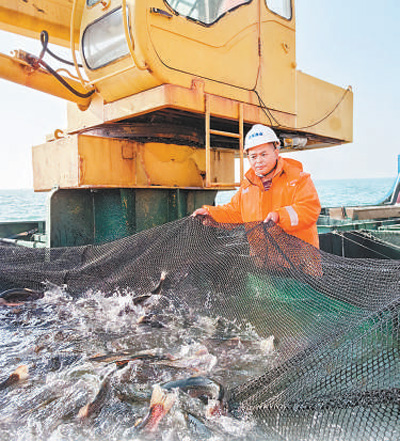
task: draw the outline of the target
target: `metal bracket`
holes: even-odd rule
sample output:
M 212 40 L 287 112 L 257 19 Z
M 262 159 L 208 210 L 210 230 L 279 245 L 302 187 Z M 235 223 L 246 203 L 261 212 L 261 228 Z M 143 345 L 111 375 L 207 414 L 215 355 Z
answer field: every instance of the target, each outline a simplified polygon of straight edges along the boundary
M 152 7 L 150 9 L 150 13 L 157 14 L 167 18 L 170 19 L 174 16 L 168 12 L 158 8 Z

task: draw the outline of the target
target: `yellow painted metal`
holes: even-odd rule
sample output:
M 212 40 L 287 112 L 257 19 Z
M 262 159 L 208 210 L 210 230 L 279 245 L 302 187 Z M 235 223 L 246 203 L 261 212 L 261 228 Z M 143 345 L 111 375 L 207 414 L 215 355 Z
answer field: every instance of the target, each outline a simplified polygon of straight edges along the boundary
M 280 110 L 288 113 L 297 114 L 295 95 L 296 95 L 296 65 L 295 42 L 295 24 L 294 17 L 290 22 L 268 11 L 261 15 L 261 33 L 260 37 L 261 45 L 261 54 L 260 67 L 256 89 L 264 102 L 269 108 Z
M 85 8 L 83 11 L 81 25 L 81 41 L 85 31 L 88 26 L 97 21 L 112 11 L 122 7 L 129 11 L 129 30 L 127 18 L 123 16 L 124 25 L 120 31 L 125 37 L 129 50 L 128 55 L 96 70 L 86 69 L 86 73 L 91 83 L 95 86 L 106 102 L 114 101 L 154 87 L 162 83 L 157 77 L 157 72 L 150 72 L 147 68 L 148 61 L 144 56 L 140 48 L 143 42 L 143 30 L 148 8 L 146 4 L 149 0 L 137 2 L 130 0 L 111 0 L 110 5 L 106 12 L 99 8 Z M 142 15 L 142 18 L 136 15 L 137 8 Z M 84 54 L 81 47 L 81 55 L 84 60 Z
M 262 122 L 294 130 L 308 132 L 327 138 L 327 142 L 318 145 L 331 145 L 352 141 L 352 98 L 350 92 L 333 114 L 323 119 L 340 100 L 344 90 L 325 82 L 314 79 L 296 70 L 295 37 L 295 19 L 287 20 L 269 11 L 263 0 L 254 0 L 231 11 L 209 27 L 175 14 L 171 14 L 164 0 L 111 0 L 88 7 L 85 0 L 43 0 L 38 6 L 32 2 L 10 0 L 0 7 L 0 27 L 26 35 L 37 36 L 41 29 L 49 30 L 50 40 L 74 47 L 89 25 L 101 22 L 102 17 L 119 7 L 127 11 L 127 16 L 123 15 L 123 25 L 120 31 L 129 48 L 129 54 L 96 70 L 85 69 L 89 81 L 95 85 L 103 100 L 104 110 L 98 111 L 99 100 L 95 105 L 95 114 L 105 114 L 100 119 L 100 123 L 112 120 L 111 113 L 117 114 L 114 119 L 124 119 L 136 116 L 142 112 L 141 106 L 131 108 L 137 95 L 168 84 L 181 87 L 174 90 L 173 107 L 203 112 L 196 102 L 204 100 L 204 94 L 215 96 L 212 103 L 213 113 L 226 117 L 229 100 L 246 104 L 259 107 L 257 93 L 271 113 L 270 118 L 258 111 L 253 112 L 258 118 L 247 118 L 248 112 L 244 108 L 244 123 Z M 162 107 L 162 103 L 153 101 L 152 106 L 146 105 L 148 112 Z M 85 124 L 85 116 L 77 111 L 77 116 L 71 117 L 75 121 L 82 120 L 81 129 Z M 199 82 L 203 84 L 201 91 L 194 84 Z M 73 130 L 79 130 L 78 124 L 73 123 Z M 153 13 L 158 10 L 164 11 L 168 14 Z M 307 147 L 315 147 L 312 142 Z M 218 96 L 225 99 L 217 101 Z
M 239 151 L 240 177 L 239 175 L 240 182 L 242 182 L 244 175 L 244 124 L 243 107 L 243 103 L 239 103 L 239 135 L 240 133 L 239 142 Z
M 206 166 L 206 186 L 207 188 L 211 187 L 211 147 L 210 126 L 210 122 L 211 116 L 210 109 L 210 105 L 208 96 L 206 96 L 205 105 L 205 144 Z
M 86 135 L 71 135 L 64 138 L 33 147 L 34 190 L 39 191 L 46 191 L 56 186 L 63 188 L 98 188 L 102 187 L 117 188 L 171 188 L 175 187 L 186 188 L 205 188 L 204 176 L 206 168 L 204 150 L 180 145 L 156 143 L 142 143 L 126 140 L 97 137 Z M 213 184 L 222 186 L 234 180 L 234 164 L 235 150 L 225 149 L 213 149 L 211 155 L 212 173 L 210 177 Z
M 81 16 L 81 11 L 79 7 L 81 1 L 77 0 L 72 0 L 73 4 L 71 13 L 70 24 L 70 48 L 73 61 L 75 68 L 76 73 L 83 87 L 86 89 L 86 81 L 84 80 L 79 68 L 76 55 L 76 31 L 77 27 L 76 24 L 78 20 Z
M 212 134 L 220 136 L 235 138 L 239 138 L 240 136 L 240 134 L 239 133 L 235 133 L 218 130 L 212 129 L 210 129 L 210 134 Z
M 111 122 L 119 121 L 163 109 L 177 109 L 200 114 L 205 114 L 204 101 L 204 92 L 196 86 L 190 89 L 168 84 L 153 88 L 124 99 L 104 104 L 100 97 L 96 96 L 87 111 L 81 112 L 74 106 L 68 106 L 68 131 L 72 133 L 88 127 Z M 323 117 L 338 104 L 345 93 L 344 89 L 322 81 L 298 71 L 297 78 L 297 93 L 301 95 L 297 99 L 297 105 L 300 111 L 298 116 L 276 111 L 270 111 L 271 116 L 284 127 L 299 127 L 298 133 L 306 133 L 320 134 L 319 125 L 304 129 L 300 128 L 314 123 Z M 323 135 L 327 137 L 326 144 L 321 145 L 311 138 L 305 149 L 351 142 L 352 138 L 352 103 L 353 93 L 349 91 L 337 110 L 333 113 L 332 118 L 337 113 L 342 122 L 341 126 L 329 124 L 329 117 L 324 124 L 325 128 Z M 248 124 L 262 123 L 270 126 L 270 119 L 263 111 L 257 103 L 241 103 L 235 100 L 208 94 L 209 100 L 215 117 L 233 120 L 237 120 L 237 104 L 242 104 L 243 112 L 243 120 Z M 331 100 L 325 104 L 324 111 L 321 112 L 319 102 L 325 102 L 327 95 Z M 306 85 L 312 84 L 317 83 L 315 88 Z M 302 115 L 307 115 L 307 119 L 303 118 Z M 292 151 L 288 147 L 286 151 Z
M 89 7 L 84 0 L 43 0 L 38 2 L 15 0 L 0 3 L 0 28 L 37 38 L 41 30 L 48 30 L 51 41 L 71 48 L 76 65 L 75 49 L 78 45 L 83 59 L 82 38 L 88 26 L 101 25 L 103 17 L 119 9 L 123 11 L 119 32 L 121 40 L 127 45 L 126 55 L 96 69 L 84 68 L 89 82 L 99 92 L 90 100 L 76 97 L 41 69 L 35 71 L 10 57 L 0 55 L 0 77 L 62 97 L 79 105 L 69 105 L 67 136 L 34 148 L 35 189 L 40 190 L 50 189 L 54 184 L 65 188 L 96 187 L 161 187 L 230 188 L 234 186 L 234 157 L 240 157 L 240 178 L 244 173 L 243 137 L 245 125 L 261 123 L 277 127 L 280 132 L 307 136 L 309 141 L 305 149 L 310 149 L 351 142 L 353 135 L 353 97 L 352 92 L 313 77 L 296 70 L 295 19 L 287 20 L 268 10 L 264 0 L 253 0 L 230 11 L 213 24 L 206 26 L 171 12 L 165 0 L 106 0 Z M 158 143 L 141 144 L 136 142 L 79 135 L 80 131 L 107 123 L 130 120 L 154 112 L 181 114 L 177 110 L 205 119 L 205 149 Z M 239 139 L 239 149 L 233 150 L 210 147 L 210 135 Z M 210 127 L 210 118 L 239 122 L 239 133 L 228 132 L 222 127 Z M 86 93 L 85 80 L 77 68 L 81 83 L 68 79 L 80 92 Z
M 4 79 L 53 95 L 78 104 L 82 108 L 87 108 L 90 102 L 91 98 L 82 98 L 77 96 L 68 90 L 50 74 L 46 71 L 41 69 L 34 69 L 29 65 L 18 58 L 12 57 L 2 54 L 0 54 L 0 78 Z M 66 81 L 71 85 L 79 92 L 83 94 L 87 91 L 81 87 L 81 83 L 67 77 Z
M 129 56 L 96 70 L 86 69 L 87 76 L 108 103 L 165 83 L 178 84 L 190 89 L 193 78 L 203 77 L 211 93 L 221 94 L 221 89 L 225 95 L 235 99 L 238 94 L 242 94 L 242 100 L 254 86 L 256 82 L 258 63 L 257 26 L 257 2 L 253 2 L 240 8 L 241 14 L 231 13 L 211 27 L 205 27 L 183 17 L 174 15 L 172 19 L 150 12 L 155 9 L 167 10 L 164 0 L 144 1 L 125 0 L 129 11 L 130 37 L 128 44 L 134 57 Z M 100 19 L 103 15 L 99 9 L 86 8 L 83 12 L 82 21 L 82 34 L 88 25 Z M 112 0 L 109 11 L 121 5 L 121 0 Z M 149 70 L 140 70 L 146 65 Z M 116 82 L 120 87 L 113 87 Z M 136 67 L 131 64 L 135 61 Z
M 48 0 L 32 1 L 10 0 L 2 0 L 0 3 L 0 29 L 33 38 L 38 38 L 41 30 L 47 30 L 50 36 L 50 42 L 69 48 L 70 40 L 70 20 L 72 9 L 72 0 Z M 85 0 L 77 0 L 77 15 L 80 19 L 85 4 Z M 79 27 L 76 31 L 76 41 L 79 41 Z
M 351 89 L 345 90 L 339 87 L 299 71 L 297 73 L 297 127 L 304 127 L 304 131 L 322 136 L 341 139 L 345 142 L 352 142 L 353 138 L 353 94 Z M 328 115 L 330 116 L 325 119 L 323 118 Z
M 115 62 L 96 70 L 86 70 L 88 77 L 98 88 L 106 101 L 111 102 L 161 84 L 177 84 L 190 89 L 193 78 L 203 78 L 206 92 L 245 102 L 253 102 L 257 99 L 253 89 L 257 89 L 271 108 L 291 114 L 295 114 L 295 20 L 288 21 L 270 12 L 261 0 L 248 3 L 227 14 L 211 26 L 206 27 L 176 14 L 171 17 L 150 12 L 155 9 L 166 10 L 167 7 L 163 0 L 144 0 L 140 2 L 132 0 L 123 0 L 123 5 L 127 5 L 129 11 L 130 37 L 127 41 L 132 56 Z M 99 9 L 87 9 L 83 10 L 82 31 L 90 24 L 104 16 Z M 112 0 L 110 10 L 122 4 L 120 0 Z M 113 87 L 113 83 L 119 83 L 119 88 Z
M 184 73 L 190 75 L 212 80 L 219 83 L 250 90 L 255 86 L 259 61 L 257 41 L 258 37 L 257 27 L 258 19 L 258 1 L 253 1 L 240 7 L 240 13 L 233 12 L 228 14 L 213 25 L 208 27 L 200 25 L 194 21 L 181 16 L 173 16 L 170 20 L 161 15 L 149 14 L 148 19 L 147 32 L 155 53 L 154 64 L 157 58 L 157 69 L 160 63 L 168 69 L 168 75 L 177 78 L 179 73 Z M 165 10 L 165 3 L 161 0 L 153 2 L 155 7 Z M 179 46 L 179 51 L 175 50 Z
M 143 64 L 140 62 L 136 55 L 133 42 L 132 43 L 132 38 L 130 34 L 130 30 L 129 28 L 127 14 L 123 14 L 123 18 L 124 32 L 126 40 L 128 45 L 129 51 L 133 61 L 135 67 L 140 70 L 147 70 L 147 67 L 145 63 Z M 123 11 L 127 10 L 127 0 L 122 0 L 122 9 Z
M 127 6 L 127 15 L 124 19 L 124 31 L 131 54 L 96 70 L 86 69 L 87 76 L 96 87 L 105 101 L 105 119 L 112 120 L 131 118 L 145 112 L 163 108 L 164 93 L 173 89 L 158 89 L 167 84 L 177 86 L 173 91 L 172 107 L 195 112 L 204 112 L 203 103 L 205 93 L 214 96 L 212 106 L 216 116 L 226 117 L 229 99 L 235 108 L 237 101 L 258 108 L 256 118 L 247 118 L 248 112 L 244 111 L 244 123 L 260 122 L 290 130 L 301 131 L 305 120 L 318 121 L 327 114 L 320 107 L 321 97 L 326 97 L 322 107 L 335 106 L 340 100 L 344 90 L 335 86 L 331 89 L 329 83 L 319 82 L 314 88 L 313 93 L 305 96 L 303 75 L 296 70 L 295 35 L 295 19 L 287 20 L 269 11 L 263 0 L 257 0 L 241 6 L 227 14 L 211 26 L 204 26 L 178 15 L 153 13 L 154 9 L 170 12 L 164 0 L 112 0 L 108 11 Z M 326 146 L 350 141 L 352 137 L 352 123 L 335 124 L 328 116 L 326 121 L 313 125 L 310 132 L 327 138 Z M 87 26 L 104 16 L 100 8 L 85 8 L 82 17 L 82 34 Z M 141 107 L 141 93 L 157 89 L 162 92 L 159 97 Z M 260 106 L 259 97 L 269 109 L 268 116 L 259 111 Z M 340 110 L 344 118 L 348 117 L 348 108 Z M 306 148 L 311 148 L 315 145 L 310 142 Z
M 210 103 L 210 96 L 205 94 L 205 156 L 206 160 L 205 183 L 206 188 L 220 188 L 227 187 L 233 189 L 241 184 L 233 181 L 219 181 L 216 179 L 212 179 L 213 174 L 212 173 L 211 157 L 212 151 L 216 152 L 219 149 L 211 148 L 211 134 L 224 137 L 239 139 L 240 174 L 240 182 L 243 178 L 244 167 L 243 162 L 244 131 L 243 124 L 243 107 L 242 103 L 238 103 L 237 112 L 237 117 L 239 124 L 239 133 L 230 132 L 212 129 L 211 128 L 211 121 L 212 113 Z

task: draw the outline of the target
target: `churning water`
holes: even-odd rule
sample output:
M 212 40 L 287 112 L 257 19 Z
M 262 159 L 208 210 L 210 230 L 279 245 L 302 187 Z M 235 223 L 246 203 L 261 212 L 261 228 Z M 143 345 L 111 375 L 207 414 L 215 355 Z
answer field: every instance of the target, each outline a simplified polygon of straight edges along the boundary
M 34 302 L 0 308 L 0 351 L 1 381 L 5 380 L 18 366 L 25 365 L 29 371 L 28 378 L 17 383 L 0 389 L 0 440 L 122 440 L 143 439 L 147 437 L 135 427 L 135 423 L 146 415 L 154 385 L 177 379 L 183 379 L 199 375 L 210 378 L 217 384 L 230 386 L 244 382 L 249 376 L 264 373 L 273 362 L 275 353 L 271 339 L 261 339 L 250 326 L 241 328 L 220 318 L 213 319 L 199 315 L 182 314 L 174 307 L 163 311 L 162 317 L 148 317 L 144 306 L 134 304 L 131 291 L 107 296 L 100 292 L 87 292 L 80 298 L 71 298 L 61 287 L 48 287 L 43 299 Z M 171 410 L 160 423 L 159 429 L 150 439 L 170 440 L 227 439 L 258 439 L 255 423 L 248 419 L 238 419 L 224 414 L 212 415 L 211 408 L 216 402 L 205 403 L 175 390 L 175 402 Z M 82 408 L 94 401 L 89 417 L 82 417 Z

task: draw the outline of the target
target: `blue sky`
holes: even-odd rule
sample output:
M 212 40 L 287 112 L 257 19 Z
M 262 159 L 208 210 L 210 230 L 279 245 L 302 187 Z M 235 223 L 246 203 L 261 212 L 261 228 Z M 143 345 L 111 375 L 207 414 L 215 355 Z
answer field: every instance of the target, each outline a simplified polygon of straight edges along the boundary
M 298 69 L 322 79 L 344 87 L 351 84 L 354 94 L 354 143 L 318 151 L 302 152 L 291 156 L 302 161 L 306 170 L 312 173 L 313 179 L 329 179 L 391 177 L 397 175 L 397 156 L 400 152 L 400 140 L 396 129 L 399 125 L 400 88 L 398 84 L 400 73 L 399 47 L 400 43 L 400 0 L 383 0 L 379 2 L 370 0 L 296 0 L 297 37 L 297 59 Z M 61 100 L 0 79 L 0 131 L 2 138 L 0 153 L 0 188 L 32 188 L 31 146 L 44 142 L 46 134 L 66 126 L 66 103 Z M 0 31 L 0 52 L 8 53 L 13 49 L 22 48 L 35 53 L 39 52 L 39 43 Z
M 400 25 L 400 0 L 383 0 L 379 2 L 370 0 L 298 0 L 296 13 L 297 23 L 297 61 L 299 69 L 317 77 L 344 87 L 351 84 L 354 94 L 354 143 L 322 150 L 299 153 L 295 157 L 303 162 L 304 166 L 317 179 L 389 177 L 397 175 L 397 156 L 400 152 L 400 139 L 396 132 L 399 122 L 400 88 L 398 84 L 400 76 Z

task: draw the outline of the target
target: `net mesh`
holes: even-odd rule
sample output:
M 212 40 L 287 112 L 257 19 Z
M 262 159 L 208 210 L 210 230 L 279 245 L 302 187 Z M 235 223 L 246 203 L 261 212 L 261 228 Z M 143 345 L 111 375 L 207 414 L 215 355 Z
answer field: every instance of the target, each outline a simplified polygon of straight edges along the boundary
M 196 312 L 214 317 L 223 317 L 239 326 L 250 326 L 262 337 L 274 336 L 275 350 L 267 371 L 261 375 L 252 375 L 250 368 L 247 381 L 234 380 L 227 385 L 229 410 L 237 417 L 255 417 L 268 439 L 392 440 L 400 438 L 400 364 L 399 349 L 400 262 L 394 260 L 348 259 L 325 253 L 287 234 L 273 223 L 235 224 L 218 224 L 207 218 L 203 219 L 190 217 L 103 245 L 50 249 L 29 249 L 6 245 L 0 246 L 0 290 L 18 287 L 42 289 L 44 282 L 64 287 L 69 294 L 78 298 L 86 290 L 99 291 L 110 296 L 116 291 L 134 292 L 134 297 L 157 296 L 157 302 L 152 306 L 154 314 L 161 313 L 173 305 L 182 315 L 186 311 L 192 315 Z

